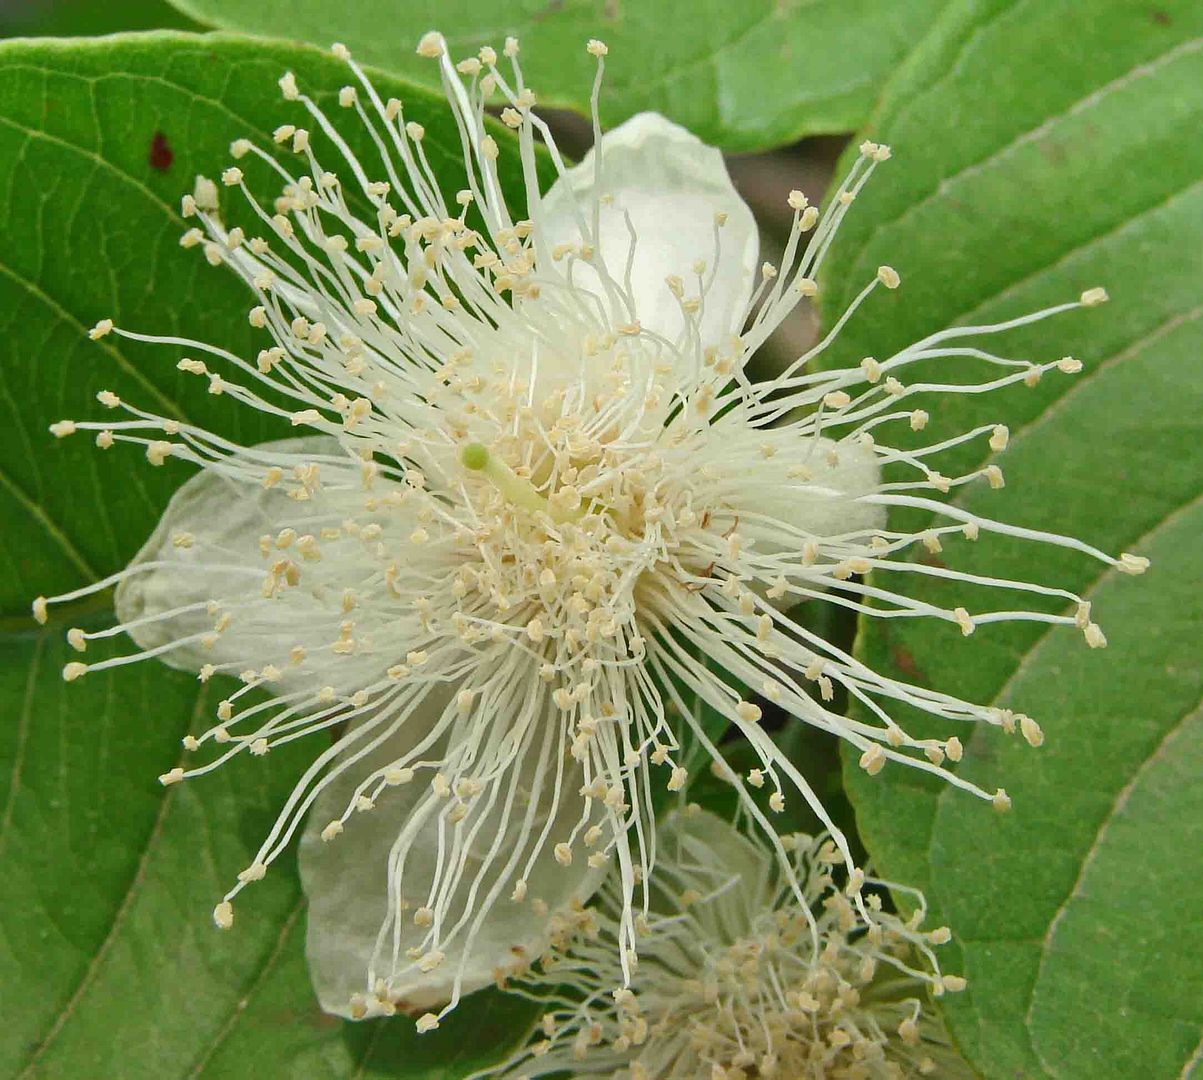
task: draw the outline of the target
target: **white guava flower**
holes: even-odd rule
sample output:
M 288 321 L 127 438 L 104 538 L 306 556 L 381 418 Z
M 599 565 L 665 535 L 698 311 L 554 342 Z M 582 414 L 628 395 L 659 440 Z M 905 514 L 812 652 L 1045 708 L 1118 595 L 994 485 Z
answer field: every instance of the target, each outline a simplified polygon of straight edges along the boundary
M 773 852 L 719 818 L 693 807 L 671 814 L 660 822 L 660 855 L 650 914 L 642 917 L 639 962 L 625 988 L 617 956 L 624 902 L 620 889 L 606 884 L 592 903 L 563 918 L 554 947 L 510 988 L 543 1006 L 542 1022 L 526 1043 L 501 1064 L 467 1078 L 605 1077 L 614 1080 L 734 1080 L 753 1076 L 771 1080 L 889 1080 L 928 1075 L 950 1078 L 971 1075 L 956 1056 L 927 999 L 965 986 L 959 976 L 942 975 L 932 947 L 950 940 L 948 928 L 921 929 L 926 907 L 920 893 L 889 885 L 912 900 L 914 911 L 906 920 L 881 908 L 879 891 L 866 891 L 872 918 L 866 922 L 832 874 L 841 857 L 829 839 L 789 836 L 793 881 L 787 880 Z M 868 878 L 865 884 L 882 888 L 887 884 Z
M 897 287 L 898 274 L 881 266 L 826 339 L 767 382 L 750 382 L 746 362 L 793 307 L 807 298 L 841 219 L 888 149 L 870 142 L 824 213 L 793 192 L 794 226 L 781 267 L 758 266 L 756 227 L 716 151 L 662 117 L 644 113 L 603 136 L 581 165 L 566 167 L 538 116 L 510 40 L 505 75 L 492 48 L 453 65 L 438 34 L 418 47 L 438 65 L 463 151 L 463 176 L 433 175 L 422 130 L 336 45 L 356 80 L 337 95 L 372 152 L 357 157 L 328 114 L 286 74 L 279 85 L 313 130 L 287 123 L 274 136 L 298 157 L 297 172 L 243 138 L 231 153 L 282 179 L 282 194 L 262 204 L 238 164 L 222 173 L 223 186 L 246 200 L 257 229 L 226 226 L 218 184 L 201 178 L 182 210 L 199 222 L 181 241 L 238 274 L 257 298 L 248 316 L 266 342 L 252 359 L 192 340 L 136 333 L 102 319 L 91 332 L 182 349 L 179 365 L 237 408 L 263 411 L 301 429 L 296 439 L 250 447 L 100 393 L 114 420 L 55 423 L 55 435 L 94 430 L 98 446 L 137 445 L 155 467 L 172 457 L 197 467 L 132 565 L 107 579 L 34 605 L 34 613 L 116 584 L 117 627 L 68 637 L 88 657 L 66 665 L 68 680 L 143 659 L 241 679 L 206 732 L 184 741 L 201 763 L 164 772 L 164 784 L 203 776 L 231 758 L 313 735 L 314 757 L 256 855 L 214 910 L 219 927 L 233 924 L 233 899 L 268 868 L 303 827 L 302 878 L 310 900 L 309 957 L 322 1006 L 348 1016 L 421 1009 L 426 1029 L 466 993 L 522 966 L 545 947 L 555 916 L 588 897 L 612 863 L 618 884 L 618 958 L 626 980 L 656 861 L 655 793 L 685 788 L 689 746 L 723 766 L 699 702 L 749 740 L 762 764 L 750 778 L 731 776 L 744 810 L 764 831 L 788 875 L 791 864 L 770 823 L 787 798 L 803 797 L 825 824 L 851 873 L 853 855 L 802 774 L 759 725 L 763 701 L 853 744 L 871 774 L 890 761 L 925 770 L 1002 807 L 1007 800 L 956 775 L 963 723 L 1014 727 L 1016 716 L 878 674 L 789 614 L 799 600 L 831 602 L 872 617 L 932 617 L 972 630 L 1005 619 L 1079 626 L 1093 646 L 1104 643 L 1084 601 L 1064 589 L 964 575 L 902 560 L 907 547 L 994 532 L 1074 548 L 1130 572 L 1145 565 L 1133 555 L 1115 559 L 1081 542 L 989 521 L 930 496 L 979 480 L 1002 483 L 997 464 L 947 479 L 929 463 L 942 449 L 978 438 L 1001 450 L 1007 429 L 993 424 L 919 450 L 890 449 L 890 428 L 924 426 L 914 395 L 977 393 L 1081 365 L 1001 359 L 971 341 L 1104 299 L 1102 291 L 1000 325 L 952 327 L 882 359 L 828 372 L 808 367 L 873 289 Z M 944 609 L 889 590 L 890 575 L 914 573 L 1026 591 L 1058 611 Z M 506 206 L 484 103 L 500 95 L 519 146 L 527 206 Z M 912 364 L 975 356 L 998 370 L 989 382 L 904 383 Z M 914 706 L 951 723 L 946 738 L 915 738 L 890 718 L 889 703 Z M 889 507 L 922 508 L 937 518 L 919 534 L 886 525 Z M 849 719 L 828 707 L 838 684 L 878 720 Z M 559 179 L 542 191 L 536 141 L 541 135 Z M 136 642 L 136 652 L 92 659 L 121 630 Z M 882 480 L 885 463 L 909 470 L 903 480 Z M 591 41 L 600 86 L 605 46 Z

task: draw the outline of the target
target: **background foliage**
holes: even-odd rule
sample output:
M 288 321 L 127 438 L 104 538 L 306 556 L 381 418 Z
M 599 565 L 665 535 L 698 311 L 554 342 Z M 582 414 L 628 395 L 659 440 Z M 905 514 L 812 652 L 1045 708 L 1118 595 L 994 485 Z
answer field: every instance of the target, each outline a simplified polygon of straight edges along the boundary
M 1202 930 L 1179 912 L 1200 898 L 1196 853 L 1203 848 L 1203 728 L 1200 648 L 1203 504 L 1203 151 L 1194 135 L 1203 119 L 1203 11 L 1194 3 L 1145 5 L 1071 2 L 996 0 L 956 5 L 896 75 L 869 127 L 896 146 L 900 166 L 869 191 L 844 231 L 830 272 L 829 319 L 883 260 L 899 268 L 905 285 L 857 320 L 841 343 L 845 356 L 879 355 L 950 322 L 985 324 L 1072 298 L 1087 286 L 1106 284 L 1112 304 L 1009 335 L 1006 354 L 1044 359 L 1071 352 L 1087 365 L 1076 379 L 1047 379 L 1036 389 L 943 402 L 933 416 L 934 436 L 1001 418 L 1012 424 L 1004 493 L 970 487 L 958 501 L 975 512 L 1080 537 L 1109 551 L 1138 551 L 1154 561 L 1146 578 L 1127 579 L 1072 553 L 995 540 L 950 545 L 941 557 L 960 570 L 1065 584 L 1091 598 L 1111 646 L 1094 653 L 1072 631 L 985 627 L 968 642 L 932 622 L 865 623 L 859 648 L 874 664 L 946 689 L 1031 713 L 1043 722 L 1048 740 L 1039 751 L 984 730 L 969 740 L 962 770 L 985 787 L 1006 786 L 1016 811 L 1001 819 L 912 774 L 871 781 L 851 761 L 845 774 L 866 846 L 889 876 L 918 885 L 956 933 L 970 990 L 947 1003 L 946 1017 L 963 1052 L 985 1076 L 1177 1077 L 1199 1065 L 1203 1027 Z M 949 605 L 951 591 L 925 579 L 924 598 Z M 979 465 L 968 447 L 959 465 Z
M 1081 557 L 994 540 L 949 546 L 940 557 L 958 568 L 1060 582 L 1089 594 L 1112 645 L 1090 653 L 1072 631 L 985 627 L 969 641 L 922 623 L 865 623 L 858 648 L 893 673 L 1036 714 L 1049 736 L 1039 751 L 989 731 L 967 739 L 966 774 L 1015 797 L 1010 817 L 908 775 L 845 773 L 863 841 L 885 874 L 921 886 L 956 934 L 969 989 L 945 1010 L 956 1043 L 983 1077 L 1187 1077 L 1203 1056 L 1197 851 L 1203 849 L 1201 670 L 1203 282 L 1203 11 L 1191 0 L 973 0 L 690 6 L 662 3 L 507 5 L 438 6 L 178 0 L 192 18 L 325 44 L 337 38 L 404 77 L 430 78 L 412 55 L 413 39 L 437 20 L 461 48 L 517 30 L 541 100 L 582 108 L 591 78 L 584 38 L 609 41 L 607 119 L 657 107 L 732 150 L 771 147 L 809 132 L 865 129 L 897 152 L 849 217 L 823 286 L 828 323 L 881 261 L 902 271 L 903 289 L 874 297 L 841 339 L 841 359 L 879 356 L 947 322 L 991 322 L 1107 284 L 1114 303 L 1010 336 L 1008 352 L 1040 359 L 1072 351 L 1087 371 L 988 399 L 942 399 L 931 423 L 938 432 L 1003 418 L 1013 429 L 1005 492 L 965 490 L 966 507 L 1154 558 L 1145 579 L 1117 578 Z M 153 778 L 176 762 L 180 738 L 213 706 L 192 680 L 152 665 L 63 686 L 64 627 L 105 620 L 105 602 L 75 610 L 42 633 L 27 618 L 29 597 L 91 580 L 124 565 L 185 473 L 102 457 L 83 437 L 53 441 L 47 423 L 91 412 L 102 387 L 252 442 L 270 434 L 178 374 L 173 352 L 88 343 L 83 332 L 100 316 L 249 349 L 245 298 L 232 279 L 178 248 L 178 199 L 198 171 L 218 172 L 232 137 L 260 137 L 288 116 L 274 83 L 286 66 L 330 97 L 344 80 L 341 68 L 309 47 L 170 33 L 89 42 L 0 44 L 0 694 L 0 983 L 5 989 L 0 1074 L 24 1077 L 457 1077 L 526 1027 L 525 1011 L 486 993 L 421 1041 L 403 1024 L 344 1025 L 316 1011 L 304 970 L 300 891 L 288 866 L 256 888 L 231 935 L 213 932 L 207 915 L 232 874 L 244 864 L 292 777 L 286 755 L 221 771 L 200 785 L 161 789 Z M 0 14 L 0 33 L 84 33 L 191 24 L 161 2 L 58 2 Z M 435 166 L 459 156 L 440 107 L 417 86 L 393 87 L 424 125 Z M 800 758 L 818 760 L 811 739 L 787 733 Z M 925 580 L 924 596 L 947 603 L 946 591 Z
M 609 0 L 521 0 L 503 5 L 472 0 L 359 0 L 336 8 L 323 0 L 171 0 L 181 11 L 205 23 L 231 30 L 302 39 L 326 48 L 334 39 L 346 43 L 361 59 L 438 89 L 438 67 L 416 56 L 413 46 L 425 31 L 441 28 L 458 58 L 488 43 L 498 47 L 508 34 L 520 37 L 524 74 L 543 104 L 588 110 L 596 63 L 583 46 L 589 38 L 603 38 L 615 55 L 601 114 L 610 126 L 644 109 L 658 110 L 724 150 L 748 150 L 787 142 L 809 133 L 851 131 L 864 120 L 882 80 L 927 27 L 946 0 L 748 0 L 694 0 L 688 3 Z

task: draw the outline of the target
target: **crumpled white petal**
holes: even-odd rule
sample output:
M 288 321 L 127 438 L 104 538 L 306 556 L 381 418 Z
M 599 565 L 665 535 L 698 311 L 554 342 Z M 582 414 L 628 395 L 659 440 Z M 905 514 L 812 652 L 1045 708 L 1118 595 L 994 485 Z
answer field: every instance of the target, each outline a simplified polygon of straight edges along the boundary
M 555 845 L 568 839 L 580 816 L 579 773 L 573 770 L 541 853 L 526 878 L 526 898 L 520 902 L 510 898 L 520 872 L 504 872 L 507 859 L 521 846 L 524 866 L 529 841 L 512 813 L 507 821 L 502 812 L 503 798 L 486 810 L 487 792 L 475 796 L 473 812 L 457 826 L 443 821 L 453 800 L 432 800 L 428 772 L 401 786 L 386 788 L 373 809 L 352 816 L 339 836 L 324 842 L 321 834 L 328 822 L 342 814 L 361 776 L 397 760 L 431 728 L 447 702 L 447 694 L 435 691 L 407 720 L 400 731 L 325 788 L 312 808 L 299 847 L 301 880 L 308 899 L 307 959 L 314 988 L 324 1011 L 351 1018 L 363 1016 L 352 1009 L 352 998 L 369 994 L 368 969 L 379 978 L 391 975 L 388 991 L 398 1011 L 414 1013 L 447 1003 L 458 974 L 462 994 L 493 984 L 499 972 L 514 972 L 548 949 L 556 913 L 588 899 L 600 885 L 606 870 L 590 868 L 581 845 L 568 867 L 554 860 Z M 413 922 L 416 910 L 426 904 L 440 860 L 440 821 L 449 846 L 457 832 L 478 825 L 482 812 L 486 816 L 465 860 L 461 877 L 442 914 L 443 926 L 452 926 L 466 914 L 483 916 L 470 942 L 463 932 L 438 946 L 444 958 L 434 970 L 422 973 L 406 955 L 427 933 Z M 407 905 L 400 920 L 400 974 L 393 973 L 393 934 L 390 929 L 376 949 L 390 900 L 390 862 L 403 826 L 417 814 L 427 814 L 408 846 L 401 892 Z M 518 765 L 520 786 L 529 788 L 535 763 L 530 754 Z M 537 817 L 535 832 L 540 832 L 548 817 Z M 503 794 L 512 777 L 499 778 Z M 444 751 L 432 748 L 428 756 L 436 758 Z
M 288 497 L 283 485 L 269 489 L 206 470 L 190 478 L 173 496 L 153 533 L 131 562 L 130 569 L 156 561 L 165 565 L 125 577 L 116 588 L 115 606 L 118 617 L 140 649 L 149 650 L 188 638 L 196 639 L 159 654 L 162 661 L 180 670 L 197 671 L 207 664 L 278 665 L 285 681 L 294 688 L 315 678 L 330 682 L 331 672 L 306 669 L 311 675 L 288 665 L 289 650 L 298 645 L 309 650 L 328 648 L 345 578 L 331 561 L 306 563 L 307 588 L 289 590 L 272 602 L 251 603 L 240 609 L 222 605 L 230 623 L 215 639 L 199 640 L 214 629 L 215 615 L 204 606 L 215 598 L 250 594 L 256 597 L 270 562 L 260 551 L 260 536 L 276 537 L 282 529 L 321 511 L 335 523 L 352 515 L 363 520 L 364 493 L 352 465 L 345 464 L 346 486 L 334 482 L 336 469 L 323 466 L 330 480 L 312 501 L 298 502 Z M 260 444 L 255 450 L 284 460 L 322 455 L 345 458 L 336 441 L 323 435 Z M 332 671 L 336 685 L 356 687 L 371 682 L 382 665 L 380 658 L 366 654 L 343 659 Z M 337 587 L 326 594 L 320 584 L 325 578 Z M 187 606 L 194 609 L 173 616 L 168 613 Z
M 630 273 L 637 318 L 642 327 L 675 340 L 684 325 L 679 303 L 665 283 L 666 276 L 677 275 L 686 282 L 686 296 L 697 296 L 698 286 L 692 264 L 701 259 L 715 275 L 699 316 L 702 345 L 715 345 L 740 332 L 757 271 L 758 234 L 752 213 L 732 185 L 720 152 L 706 145 L 686 129 L 655 113 L 641 113 L 600 137 L 602 168 L 600 192 L 596 184 L 595 148 L 553 185 L 543 198 L 543 226 L 549 245 L 582 242 L 579 220 L 589 221 L 595 195 L 613 197 L 600 207 L 600 254 L 609 275 L 622 285 L 632 242 L 625 215 L 629 215 L 637 241 Z M 595 270 L 577 263 L 572 266 L 573 281 L 604 298 L 607 294 Z M 726 213 L 726 223 L 719 231 L 721 250 L 715 267 L 715 214 Z M 628 321 L 620 311 L 616 322 Z

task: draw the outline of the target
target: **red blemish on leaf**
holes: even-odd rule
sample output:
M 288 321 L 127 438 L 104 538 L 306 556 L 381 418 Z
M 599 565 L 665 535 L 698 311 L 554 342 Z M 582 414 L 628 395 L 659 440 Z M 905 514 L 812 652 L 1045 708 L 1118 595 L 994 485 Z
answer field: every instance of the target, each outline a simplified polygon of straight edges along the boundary
M 912 653 L 900 644 L 891 649 L 891 660 L 893 665 L 904 677 L 913 682 L 924 682 L 924 677 Z
M 161 132 L 156 132 L 151 141 L 148 156 L 149 166 L 159 172 L 166 172 L 171 166 L 174 159 L 174 154 L 165 135 Z
M 947 568 L 947 563 L 936 554 L 925 549 L 918 553 L 916 557 L 918 561 L 925 565 L 943 569 Z

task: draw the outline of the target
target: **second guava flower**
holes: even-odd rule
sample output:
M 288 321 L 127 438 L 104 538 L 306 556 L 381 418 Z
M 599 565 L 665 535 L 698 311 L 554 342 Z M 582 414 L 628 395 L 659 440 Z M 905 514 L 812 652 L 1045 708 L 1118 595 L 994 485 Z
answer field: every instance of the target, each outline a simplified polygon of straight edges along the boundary
M 951 940 L 948 927 L 923 928 L 926 911 L 923 895 L 895 884 L 867 878 L 865 896 L 873 918 L 865 920 L 844 890 L 839 854 L 825 837 L 787 835 L 793 882 L 758 838 L 691 804 L 661 818 L 658 878 L 650 914 L 641 918 L 645 946 L 629 986 L 622 987 L 615 942 L 623 903 L 618 890 L 604 885 L 594 903 L 563 918 L 552 949 L 516 981 L 512 991 L 537 1002 L 543 1011 L 534 1033 L 505 1061 L 466 1080 L 535 1080 L 542 1077 L 605 1078 L 609 1080 L 895 1080 L 926 1075 L 955 1080 L 972 1075 L 955 1054 L 929 999 L 965 987 L 965 979 L 941 973 L 934 948 Z M 912 909 L 905 918 L 884 909 L 881 900 L 887 887 Z

